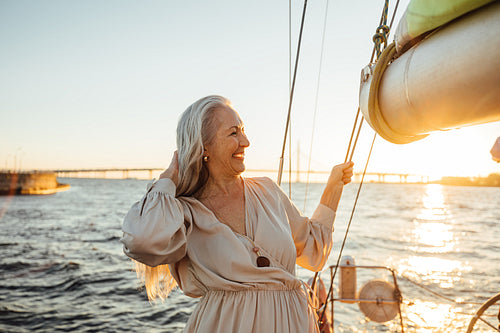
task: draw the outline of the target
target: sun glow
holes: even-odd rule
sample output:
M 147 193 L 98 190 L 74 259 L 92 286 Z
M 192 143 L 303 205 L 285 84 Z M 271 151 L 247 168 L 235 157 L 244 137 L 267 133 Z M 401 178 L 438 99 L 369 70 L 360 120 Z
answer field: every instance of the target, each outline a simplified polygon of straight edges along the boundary
M 415 227 L 412 232 L 411 237 L 415 240 L 418 245 L 410 248 L 416 252 L 437 253 L 447 253 L 453 251 L 456 246 L 455 236 L 453 232 L 453 223 L 452 216 L 446 206 L 443 191 L 443 186 L 434 184 L 430 184 L 426 186 L 426 191 L 422 199 L 422 207 L 420 212 L 414 221 Z
M 422 208 L 421 212 L 417 217 L 418 220 L 429 221 L 439 221 L 448 219 L 450 217 L 445 204 L 445 200 L 443 192 L 443 186 L 435 184 L 430 184 L 426 186 L 426 190 L 425 194 L 422 198 Z
M 419 223 L 416 229 L 413 230 L 413 235 L 420 245 L 416 247 L 411 248 L 416 251 L 424 251 L 430 253 L 445 253 L 450 252 L 455 249 L 454 234 L 452 231 L 452 227 L 448 225 L 440 223 Z
M 451 322 L 455 321 L 461 309 L 448 304 L 438 304 L 431 302 L 417 300 L 409 304 L 406 312 L 408 313 L 408 320 L 413 323 L 419 328 L 419 332 L 436 332 L 436 328 L 444 328 Z
M 443 186 L 434 184 L 428 184 L 426 188 L 424 195 L 422 196 L 421 209 L 414 220 L 414 228 L 408 236 L 408 241 L 415 244 L 418 244 L 410 248 L 415 252 L 436 253 L 449 253 L 455 250 L 457 245 L 456 237 L 453 231 L 453 217 L 449 211 L 446 204 L 443 192 Z
M 370 166 L 371 171 L 385 172 L 404 173 L 429 176 L 429 180 L 438 180 L 443 177 L 452 176 L 463 177 L 486 176 L 500 171 L 499 165 L 493 161 L 489 151 L 498 135 L 500 127 L 500 122 L 490 124 L 486 124 L 441 132 L 434 132 L 424 139 L 405 145 L 394 145 L 382 140 L 377 141 L 377 152 L 371 157 Z
M 461 262 L 457 260 L 453 260 L 430 257 L 418 256 L 411 256 L 399 264 L 398 271 L 404 276 L 417 280 L 419 279 L 433 283 L 439 284 L 440 288 L 452 288 L 459 279 L 463 271 L 472 269 Z
M 458 278 L 460 280 L 461 272 L 470 268 L 461 261 L 447 258 L 446 254 L 456 252 L 458 248 L 458 238 L 454 230 L 454 222 L 453 217 L 447 207 L 446 198 L 443 192 L 444 187 L 440 185 L 428 184 L 421 199 L 421 210 L 416 216 L 413 222 L 414 227 L 407 237 L 408 242 L 415 245 L 408 248 L 419 255 L 412 255 L 400 262 L 398 270 L 405 275 L 409 277 L 416 278 L 439 284 L 441 288 L 452 288 Z

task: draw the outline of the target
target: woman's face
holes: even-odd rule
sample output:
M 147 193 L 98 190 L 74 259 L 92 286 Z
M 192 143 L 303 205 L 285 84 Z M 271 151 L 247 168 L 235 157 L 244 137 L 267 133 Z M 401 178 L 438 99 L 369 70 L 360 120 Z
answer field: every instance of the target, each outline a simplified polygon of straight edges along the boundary
M 216 132 L 214 138 L 210 144 L 206 145 L 205 150 L 205 154 L 210 158 L 206 164 L 212 177 L 225 176 L 233 176 L 241 174 L 245 170 L 244 159 L 244 151 L 250 144 L 250 143 L 244 132 L 243 124 L 238 114 L 231 107 L 222 107 L 215 110 L 213 116 L 214 116 Z

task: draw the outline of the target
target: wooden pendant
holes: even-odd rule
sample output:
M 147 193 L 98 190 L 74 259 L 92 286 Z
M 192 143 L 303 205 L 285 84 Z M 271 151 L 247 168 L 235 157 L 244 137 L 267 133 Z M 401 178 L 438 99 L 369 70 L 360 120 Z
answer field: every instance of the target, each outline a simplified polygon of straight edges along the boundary
M 270 265 L 270 260 L 267 258 L 263 256 L 259 256 L 258 258 L 257 256 L 257 266 L 260 267 L 269 267 Z

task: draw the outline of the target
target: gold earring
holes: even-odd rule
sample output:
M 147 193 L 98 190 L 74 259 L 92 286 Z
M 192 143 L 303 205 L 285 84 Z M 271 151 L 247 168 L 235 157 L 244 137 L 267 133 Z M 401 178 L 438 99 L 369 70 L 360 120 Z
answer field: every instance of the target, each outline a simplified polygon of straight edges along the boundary
M 208 162 L 209 157 L 208 156 L 204 156 L 203 159 L 204 162 Z

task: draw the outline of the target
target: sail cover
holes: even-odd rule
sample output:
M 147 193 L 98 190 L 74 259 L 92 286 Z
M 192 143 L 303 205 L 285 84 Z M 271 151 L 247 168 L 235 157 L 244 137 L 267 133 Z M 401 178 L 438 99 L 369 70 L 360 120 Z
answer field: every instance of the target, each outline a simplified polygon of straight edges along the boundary
M 491 122 L 500 121 L 500 23 L 500 1 L 496 0 L 455 19 L 411 42 L 411 48 L 405 47 L 400 54 L 390 45 L 382 54 L 376 65 L 370 64 L 362 70 L 360 89 L 360 109 L 365 119 L 380 136 L 393 143 L 404 144 L 419 140 L 435 131 L 441 131 Z
M 414 39 L 461 16 L 462 15 L 496 0 L 411 0 L 396 29 L 394 38 L 397 50 L 400 51 L 407 44 Z

